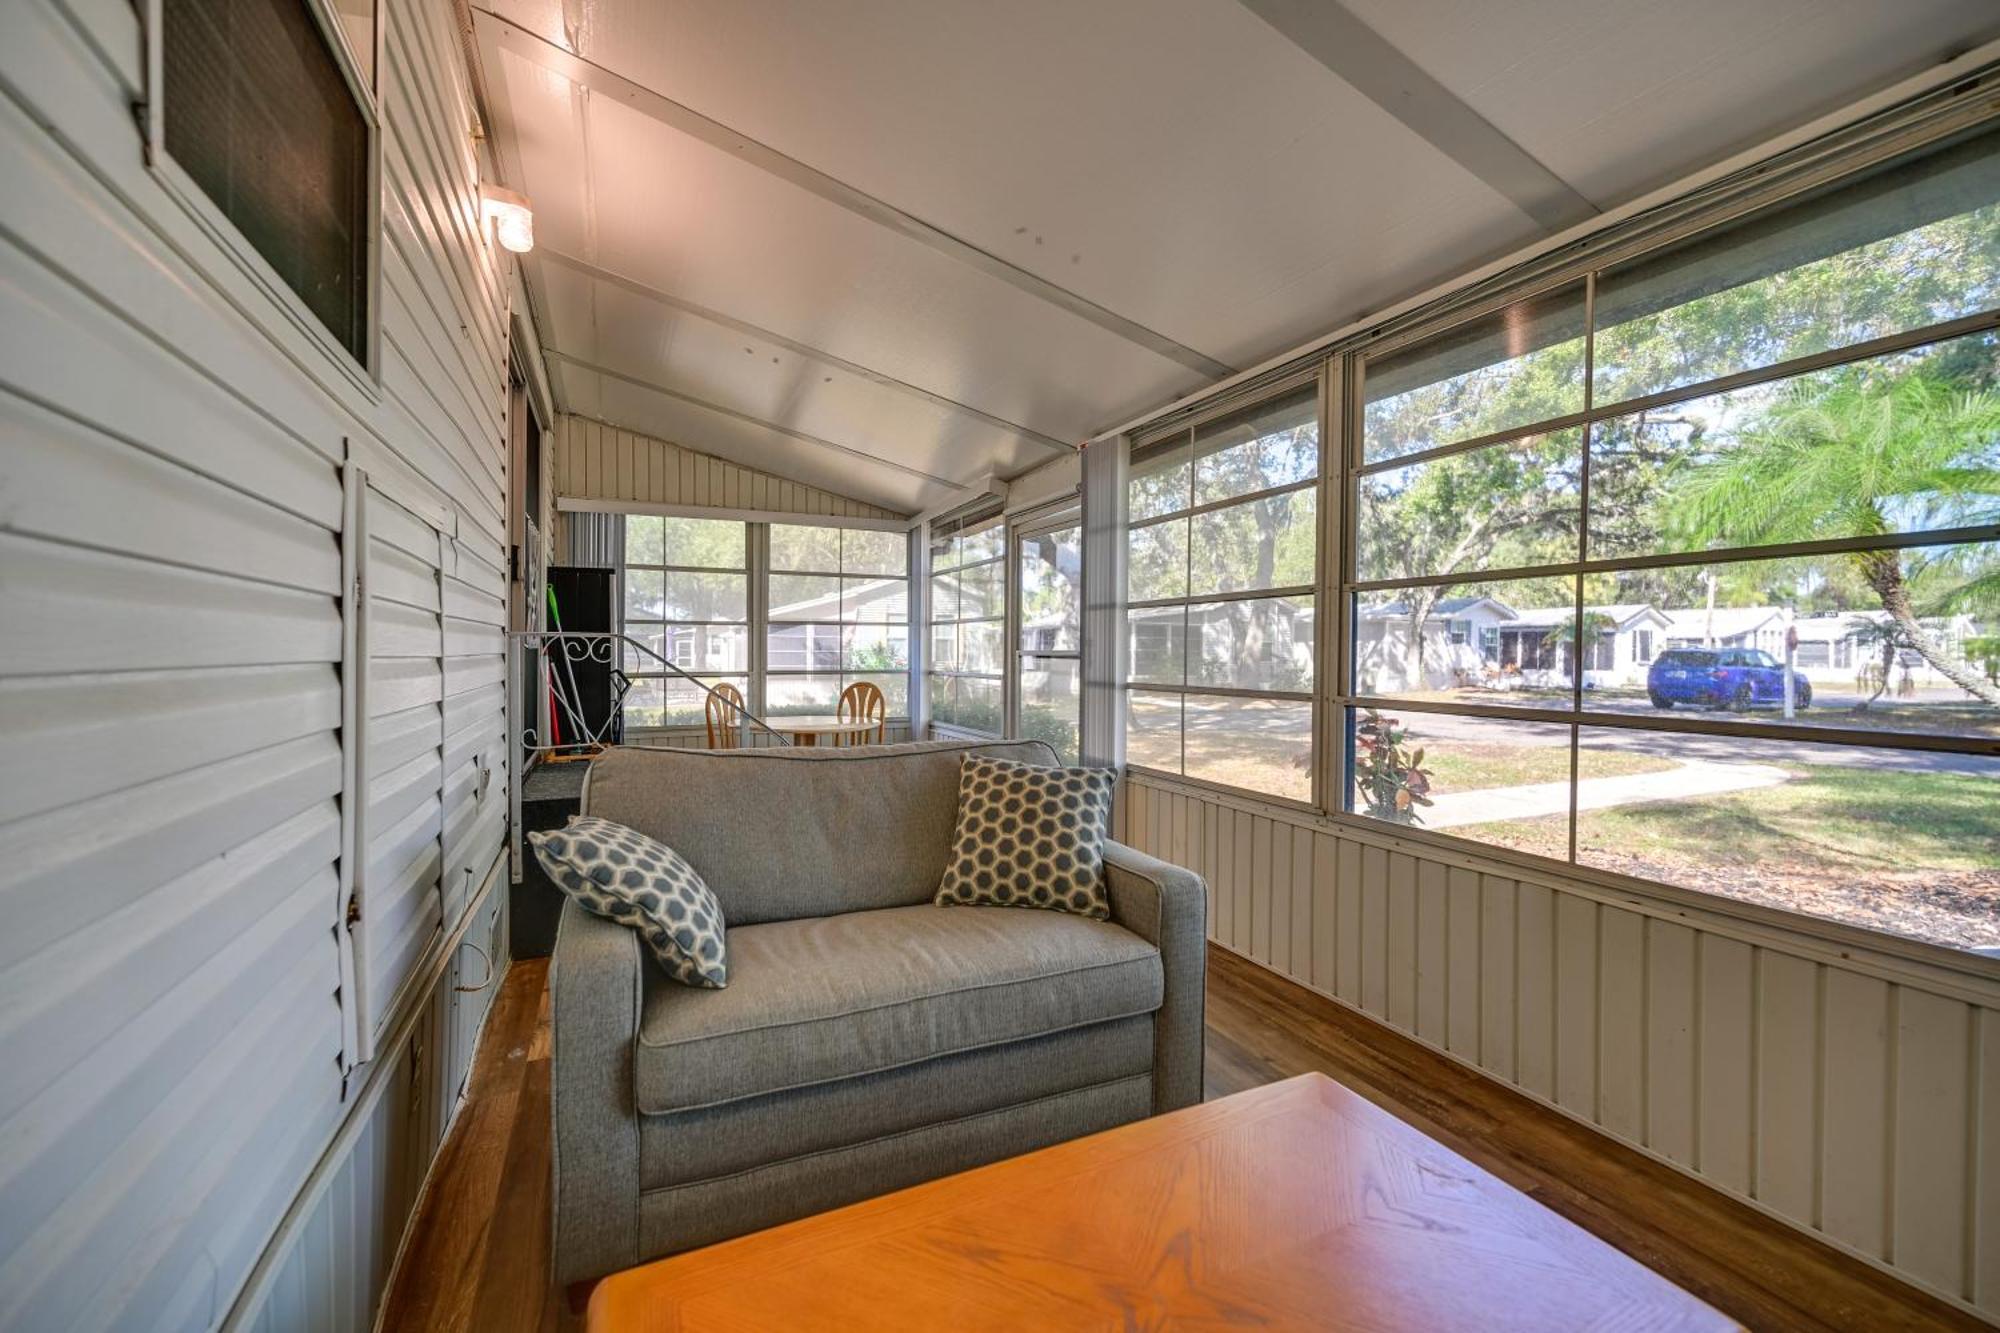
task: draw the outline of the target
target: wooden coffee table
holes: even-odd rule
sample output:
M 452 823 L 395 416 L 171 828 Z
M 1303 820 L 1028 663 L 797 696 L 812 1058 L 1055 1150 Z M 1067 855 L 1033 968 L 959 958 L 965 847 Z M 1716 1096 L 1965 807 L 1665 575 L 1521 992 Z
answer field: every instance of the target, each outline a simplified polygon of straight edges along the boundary
M 980 1330 L 1250 1326 L 1311 1329 L 1550 1330 L 1605 1328 L 1631 1333 L 1739 1327 L 1641 1265 L 1323 1075 L 1308 1074 L 633 1269 L 601 1282 L 589 1302 L 590 1333 L 757 1329 Z

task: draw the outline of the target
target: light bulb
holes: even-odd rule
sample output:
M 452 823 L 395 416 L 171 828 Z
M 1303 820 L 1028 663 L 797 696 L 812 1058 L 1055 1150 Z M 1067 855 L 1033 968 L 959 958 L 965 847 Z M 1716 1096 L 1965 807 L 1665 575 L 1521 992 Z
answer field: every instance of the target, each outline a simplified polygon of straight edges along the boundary
M 533 216 L 527 197 L 495 186 L 484 186 L 481 191 L 483 219 L 492 221 L 496 241 L 504 248 L 515 253 L 526 253 L 534 249 Z

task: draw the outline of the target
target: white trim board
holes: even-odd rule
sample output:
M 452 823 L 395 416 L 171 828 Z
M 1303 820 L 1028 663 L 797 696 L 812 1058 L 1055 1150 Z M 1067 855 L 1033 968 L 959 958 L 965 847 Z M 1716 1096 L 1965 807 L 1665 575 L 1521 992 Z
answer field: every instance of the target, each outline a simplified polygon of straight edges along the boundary
M 911 527 L 911 520 L 903 518 L 872 518 L 725 507 L 559 496 L 555 505 L 560 512 L 570 512 L 727 519 L 744 521 L 901 532 Z

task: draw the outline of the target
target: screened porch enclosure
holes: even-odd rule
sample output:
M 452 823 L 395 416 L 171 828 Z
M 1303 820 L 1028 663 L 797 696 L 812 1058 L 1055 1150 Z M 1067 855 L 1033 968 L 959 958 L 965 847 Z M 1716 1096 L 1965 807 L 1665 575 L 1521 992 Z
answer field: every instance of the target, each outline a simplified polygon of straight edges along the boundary
M 0 1329 L 607 1330 L 591 1282 L 973 1169 L 1150 1125 L 1287 1074 L 1325 1073 L 1578 1231 L 1751 1328 L 2000 1324 L 2000 11 L 1988 0 L 1507 0 L 966 0 L 651 4 L 648 0 L 8 0 L 0 38 L 0 755 Z M 964 1234 L 934 1242 L 987 1277 L 945 1294 L 1002 1310 L 1044 1279 L 1055 1311 L 1197 1299 L 1251 1317 L 1202 1282 L 1257 1265 L 1186 1240 L 1128 1285 L 1075 1244 L 1027 1259 Z M 1172 1196 L 1266 1224 L 1221 1151 Z M 593 816 L 667 869 L 542 852 Z M 975 787 L 993 758 L 1002 781 L 1072 787 L 1036 821 Z M 990 888 L 1012 857 L 1054 885 L 1032 909 Z M 1456 1177 L 1423 1172 L 1423 1207 L 1452 1218 Z M 1281 1182 L 1310 1213 L 1322 1178 Z

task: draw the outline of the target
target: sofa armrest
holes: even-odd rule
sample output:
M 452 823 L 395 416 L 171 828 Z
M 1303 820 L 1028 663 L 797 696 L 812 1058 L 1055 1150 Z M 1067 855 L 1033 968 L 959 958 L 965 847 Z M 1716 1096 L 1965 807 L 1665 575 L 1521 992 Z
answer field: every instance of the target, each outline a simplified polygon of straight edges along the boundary
M 643 1001 L 642 955 L 636 931 L 590 914 L 573 901 L 565 900 L 549 970 L 552 1035 L 553 1225 L 554 1277 L 563 1286 L 629 1267 L 639 1261 L 639 1127 L 635 1102 L 633 1052 Z
M 1114 841 L 1106 841 L 1104 863 L 1113 921 L 1152 943 L 1161 952 L 1165 998 L 1155 1020 L 1153 1108 L 1155 1115 L 1202 1101 L 1207 910 L 1207 889 L 1200 876 Z

